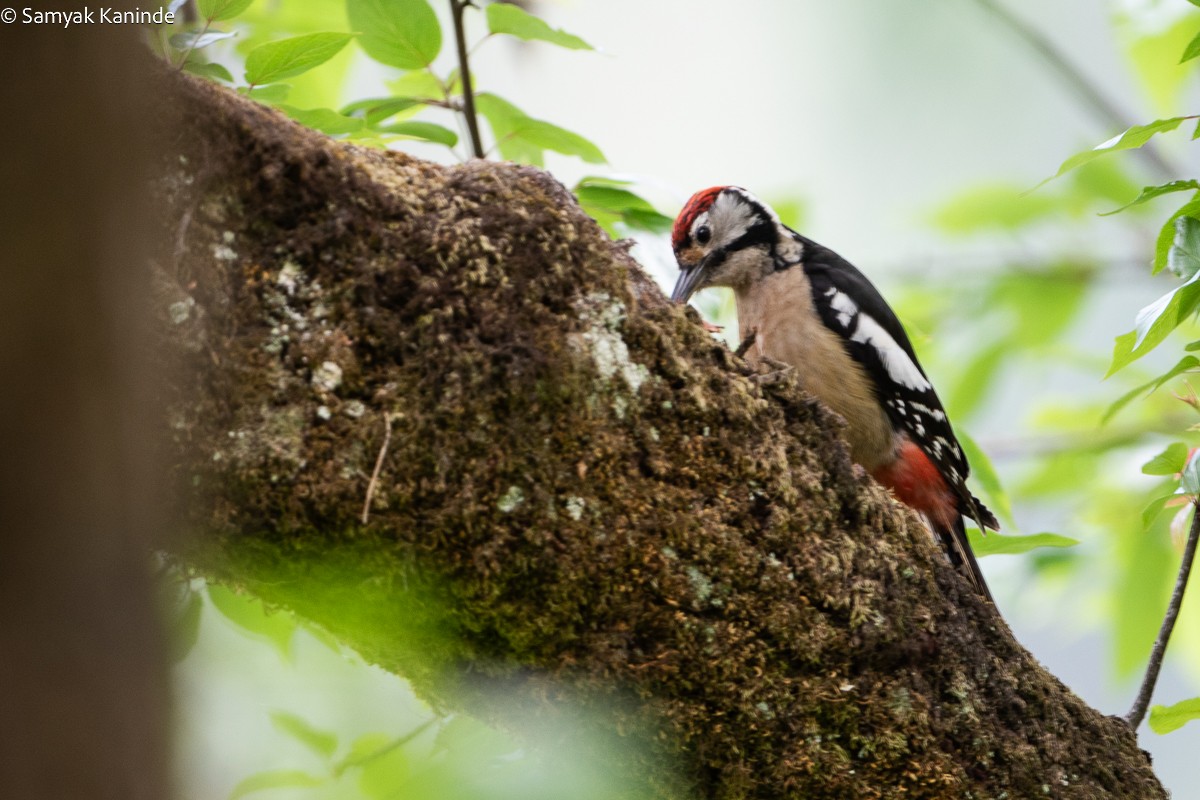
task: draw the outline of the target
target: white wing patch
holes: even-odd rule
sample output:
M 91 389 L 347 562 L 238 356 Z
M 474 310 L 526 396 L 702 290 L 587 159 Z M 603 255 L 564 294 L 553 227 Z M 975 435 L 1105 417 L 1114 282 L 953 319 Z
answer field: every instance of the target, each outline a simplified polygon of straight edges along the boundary
M 910 389 L 922 391 L 931 390 L 932 386 L 906 352 L 882 326 L 867 314 L 859 314 L 857 327 L 850 338 L 854 341 L 869 345 L 877 352 L 888 374 L 893 381 Z M 839 308 L 839 320 L 842 312 Z
M 848 329 L 853 318 L 859 311 L 857 304 L 847 295 L 834 289 L 830 289 L 827 294 L 830 298 L 830 306 L 837 312 L 838 318 L 838 322 L 844 327 Z

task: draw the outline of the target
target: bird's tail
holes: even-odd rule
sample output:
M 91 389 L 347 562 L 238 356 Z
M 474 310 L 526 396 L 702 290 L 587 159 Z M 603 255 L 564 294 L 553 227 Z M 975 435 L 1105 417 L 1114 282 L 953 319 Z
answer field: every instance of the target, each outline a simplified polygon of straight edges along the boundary
M 934 529 L 941 541 L 953 565 L 961 571 L 971 582 L 979 593 L 995 604 L 968 540 L 962 516 L 956 516 L 954 522 L 948 528 L 936 523 L 933 524 Z

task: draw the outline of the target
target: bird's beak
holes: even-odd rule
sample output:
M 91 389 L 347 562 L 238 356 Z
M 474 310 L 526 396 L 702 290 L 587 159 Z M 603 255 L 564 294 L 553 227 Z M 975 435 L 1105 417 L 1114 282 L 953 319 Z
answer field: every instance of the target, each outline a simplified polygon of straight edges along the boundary
M 681 271 L 670 300 L 674 303 L 686 303 L 692 294 L 696 291 L 704 270 L 706 260 L 702 259 L 692 266 L 681 266 Z

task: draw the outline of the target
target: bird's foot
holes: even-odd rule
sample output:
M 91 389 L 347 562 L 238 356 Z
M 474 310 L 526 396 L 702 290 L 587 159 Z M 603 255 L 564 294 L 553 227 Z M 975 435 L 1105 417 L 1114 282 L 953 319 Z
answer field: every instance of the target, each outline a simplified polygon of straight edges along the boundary
M 763 355 L 759 360 L 760 367 L 768 367 L 770 370 L 750 376 L 751 381 L 762 386 L 770 385 L 784 381 L 794 370 L 793 366 Z

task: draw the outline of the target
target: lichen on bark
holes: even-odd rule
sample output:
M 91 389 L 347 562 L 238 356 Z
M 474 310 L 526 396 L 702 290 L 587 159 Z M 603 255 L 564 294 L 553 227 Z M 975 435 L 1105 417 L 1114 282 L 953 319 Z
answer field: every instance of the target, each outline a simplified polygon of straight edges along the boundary
M 788 382 L 767 387 L 747 381 L 747 366 L 702 331 L 692 313 L 670 306 L 619 244 L 612 243 L 549 175 L 530 168 L 477 160 L 451 168 L 331 141 L 252 103 L 184 76 L 163 83 L 179 161 L 163 169 L 164 245 L 155 269 L 164 340 L 182 364 L 165 417 L 184 517 L 197 536 L 186 555 L 202 570 L 317 620 L 371 660 L 408 678 L 432 702 L 488 714 L 487 686 L 500 685 L 550 715 L 555 697 L 569 697 L 614 729 L 640 735 L 645 766 L 679 758 L 678 777 L 655 782 L 663 796 L 852 798 L 1165 797 L 1126 726 L 1085 706 L 1015 643 L 1000 618 L 948 567 L 920 524 L 850 463 L 835 419 Z M 391 433 L 364 525 L 359 517 L 389 425 Z

